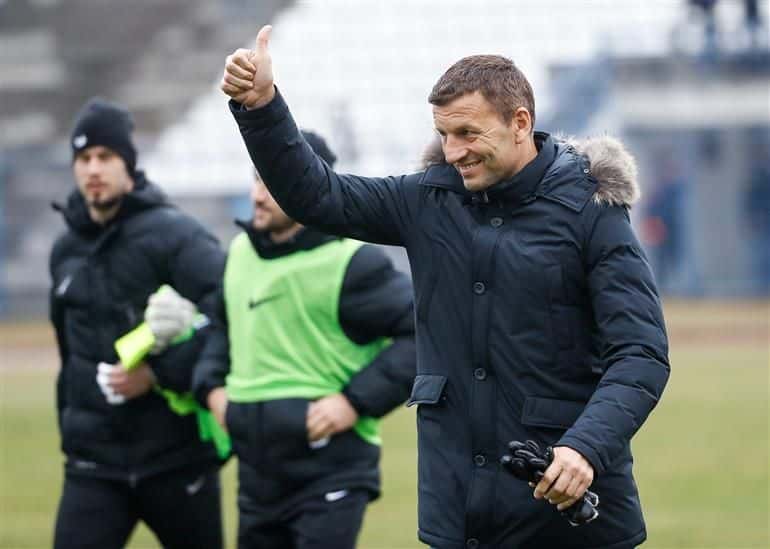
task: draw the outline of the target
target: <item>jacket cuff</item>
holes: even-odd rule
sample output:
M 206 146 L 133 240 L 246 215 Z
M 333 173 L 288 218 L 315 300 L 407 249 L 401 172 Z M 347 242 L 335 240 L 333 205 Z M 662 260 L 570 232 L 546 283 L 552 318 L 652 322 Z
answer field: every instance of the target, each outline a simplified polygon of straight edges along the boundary
M 144 361 L 149 367 L 155 377 L 155 384 L 163 388 L 170 388 L 171 380 L 165 375 L 163 367 L 158 358 L 158 355 L 147 355 L 144 359 Z
M 232 99 L 228 103 L 231 112 L 238 122 L 248 122 L 249 127 L 262 128 L 268 128 L 273 126 L 285 118 L 289 112 L 289 108 L 276 85 L 275 90 L 275 95 L 269 103 L 259 108 L 248 110 L 241 104 Z
M 575 438 L 567 435 L 561 438 L 553 447 L 566 446 L 578 452 L 590 463 L 594 470 L 595 476 L 599 476 L 605 469 L 598 453 L 594 449 Z
M 195 399 L 203 408 L 208 409 L 207 397 L 211 391 L 219 387 L 226 387 L 224 376 L 217 375 L 217 372 L 205 374 L 206 367 L 210 363 L 203 362 L 196 365 L 192 381 L 192 386 L 191 391 Z
M 359 416 L 367 416 L 364 405 L 350 390 L 350 386 L 347 386 L 342 389 L 342 393 L 348 400 L 352 406 Z
M 198 387 L 194 393 L 194 397 L 203 408 L 209 410 L 208 401 L 208 395 L 214 390 L 220 388 L 225 388 L 225 385 L 218 384 L 211 382 L 213 383 L 208 383 L 200 387 Z

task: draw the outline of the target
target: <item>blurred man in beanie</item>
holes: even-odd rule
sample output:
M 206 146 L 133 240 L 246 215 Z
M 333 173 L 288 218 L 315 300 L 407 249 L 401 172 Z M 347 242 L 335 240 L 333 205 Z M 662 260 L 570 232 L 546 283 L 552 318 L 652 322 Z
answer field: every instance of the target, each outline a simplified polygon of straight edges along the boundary
M 221 548 L 222 535 L 218 470 L 220 463 L 213 445 L 200 440 L 195 414 L 182 415 L 172 410 L 160 390 L 189 393 L 193 366 L 207 334 L 206 328 L 195 329 L 196 311 L 209 311 L 223 270 L 224 256 L 215 238 L 198 223 L 169 204 L 163 192 L 136 169 L 137 154 L 131 135 L 134 121 L 122 107 L 100 99 L 91 99 L 77 115 L 71 138 L 74 177 L 77 186 L 64 205 L 54 205 L 63 215 L 67 230 L 54 244 L 50 259 L 51 284 L 50 309 L 61 358 L 57 387 L 58 418 L 65 461 L 65 479 L 55 527 L 55 548 L 122 548 L 139 520 L 144 521 L 165 548 Z M 145 320 L 152 334 L 153 348 L 145 361 L 129 370 L 120 363 L 113 343 Z M 190 336 L 185 342 L 173 344 L 183 333 Z M 163 285 L 170 286 L 162 292 L 155 292 Z
M 254 214 L 250 222 L 238 222 L 244 231 L 231 243 L 215 327 L 195 371 L 194 391 L 200 403 L 209 407 L 230 432 L 239 463 L 239 548 L 353 549 L 367 504 L 380 494 L 379 469 L 380 443 L 378 419 L 406 400 L 414 376 L 416 359 L 410 281 L 396 270 L 380 248 L 306 228 L 286 215 L 258 177 L 251 192 Z M 336 158 L 320 136 L 304 131 L 302 137 L 330 167 Z

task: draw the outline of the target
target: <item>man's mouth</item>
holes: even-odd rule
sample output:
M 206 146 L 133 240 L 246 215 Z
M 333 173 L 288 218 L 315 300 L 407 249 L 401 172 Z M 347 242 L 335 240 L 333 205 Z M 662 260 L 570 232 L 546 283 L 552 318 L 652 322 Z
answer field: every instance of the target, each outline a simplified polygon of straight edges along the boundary
M 456 164 L 457 170 L 463 175 L 470 171 L 481 163 L 481 161 L 475 161 L 471 162 L 461 163 Z

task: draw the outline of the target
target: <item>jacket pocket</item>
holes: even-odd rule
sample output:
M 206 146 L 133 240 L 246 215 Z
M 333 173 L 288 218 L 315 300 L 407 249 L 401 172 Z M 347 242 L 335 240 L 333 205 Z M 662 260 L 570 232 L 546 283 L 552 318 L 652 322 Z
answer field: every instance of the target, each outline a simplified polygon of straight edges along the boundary
M 421 375 L 417 375 L 414 382 L 411 394 L 406 404 L 407 408 L 417 404 L 422 404 L 435 405 L 445 398 L 444 393 L 444 389 L 447 381 L 447 377 L 442 375 L 436 375 L 425 374 Z
M 524 425 L 535 427 L 556 428 L 565 430 L 571 428 L 585 408 L 585 403 L 577 401 L 572 401 L 530 396 L 526 398 L 523 407 L 521 420 Z
M 445 403 L 446 399 L 445 393 L 447 377 L 442 375 L 418 375 L 415 379 L 410 397 L 407 402 L 407 406 L 419 405 L 417 411 L 418 447 L 423 446 L 427 449 L 438 443 L 442 436 L 442 424 L 446 419 L 442 417 L 446 411 Z

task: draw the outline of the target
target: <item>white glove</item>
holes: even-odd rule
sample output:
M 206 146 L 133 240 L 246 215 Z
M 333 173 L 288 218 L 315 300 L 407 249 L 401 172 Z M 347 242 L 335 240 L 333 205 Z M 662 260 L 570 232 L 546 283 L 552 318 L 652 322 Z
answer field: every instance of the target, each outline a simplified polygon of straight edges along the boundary
M 125 396 L 115 393 L 109 384 L 109 375 L 115 368 L 123 368 L 119 365 L 115 365 L 103 362 L 99 362 L 97 369 L 96 381 L 109 404 L 114 405 L 118 405 L 123 404 L 126 400 Z
M 192 328 L 197 312 L 195 304 L 181 296 L 171 286 L 165 286 L 150 296 L 145 314 L 145 319 L 155 339 L 155 344 L 151 352 L 156 355 L 161 352 L 178 336 L 185 333 Z

